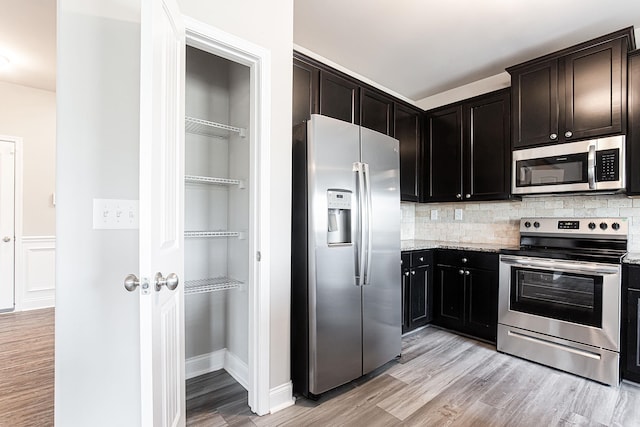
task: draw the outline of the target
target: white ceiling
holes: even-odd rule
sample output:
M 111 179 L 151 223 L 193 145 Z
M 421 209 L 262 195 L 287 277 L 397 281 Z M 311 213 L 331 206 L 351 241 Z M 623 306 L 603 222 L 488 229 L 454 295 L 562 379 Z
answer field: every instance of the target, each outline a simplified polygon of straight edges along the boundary
M 8 57 L 12 63 L 7 67 L 0 70 L 0 80 L 46 90 L 55 91 L 56 46 L 56 0 L 0 0 L 0 54 Z
M 503 72 L 505 67 L 629 26 L 640 27 L 640 0 L 454 0 L 444 1 L 410 0 L 294 0 L 294 43 L 414 101 Z M 55 90 L 56 39 L 56 0 L 0 0 L 0 54 L 10 57 L 12 65 L 0 71 L 0 80 L 48 90 Z
M 294 43 L 403 96 L 415 101 L 503 72 L 506 67 L 630 26 L 640 27 L 640 0 L 347 0 L 294 0 Z

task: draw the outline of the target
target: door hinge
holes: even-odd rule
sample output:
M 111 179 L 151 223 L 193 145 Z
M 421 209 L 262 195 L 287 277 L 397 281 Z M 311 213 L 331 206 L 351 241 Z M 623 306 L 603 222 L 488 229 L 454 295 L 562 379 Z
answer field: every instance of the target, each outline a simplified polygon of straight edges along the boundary
M 258 251 L 256 253 L 256 258 L 257 262 L 260 262 L 261 260 L 261 253 L 262 252 Z

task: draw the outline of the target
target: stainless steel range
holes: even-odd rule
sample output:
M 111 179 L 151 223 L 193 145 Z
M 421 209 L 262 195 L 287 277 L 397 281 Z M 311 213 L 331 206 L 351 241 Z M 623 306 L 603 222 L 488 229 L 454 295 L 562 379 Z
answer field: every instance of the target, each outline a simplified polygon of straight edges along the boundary
M 627 250 L 628 223 L 626 218 L 522 218 L 520 226 L 520 249 L 502 251 L 500 258 L 499 301 L 497 349 L 501 351 L 614 386 L 619 384 L 620 321 L 621 303 L 621 261 Z

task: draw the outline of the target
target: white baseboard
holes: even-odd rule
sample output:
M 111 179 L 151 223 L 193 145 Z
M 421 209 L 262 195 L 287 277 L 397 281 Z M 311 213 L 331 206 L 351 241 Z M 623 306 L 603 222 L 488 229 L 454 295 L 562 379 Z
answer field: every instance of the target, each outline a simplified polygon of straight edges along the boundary
M 21 311 L 51 307 L 55 306 L 55 236 L 23 236 L 21 240 L 21 249 L 16 265 L 15 300 L 15 311 Z
M 186 360 L 185 367 L 185 374 L 187 380 L 204 374 L 222 369 L 224 365 L 226 349 L 222 349 L 211 353 L 190 358 Z
M 248 389 L 248 365 L 235 355 L 225 348 L 214 352 L 193 357 L 186 360 L 185 367 L 185 375 L 187 380 L 207 373 L 216 371 L 224 368 L 236 381 L 246 389 Z
M 290 381 L 285 383 L 270 390 L 270 412 L 274 413 L 281 410 L 291 406 L 295 404 L 295 400 L 293 396 L 292 382 Z

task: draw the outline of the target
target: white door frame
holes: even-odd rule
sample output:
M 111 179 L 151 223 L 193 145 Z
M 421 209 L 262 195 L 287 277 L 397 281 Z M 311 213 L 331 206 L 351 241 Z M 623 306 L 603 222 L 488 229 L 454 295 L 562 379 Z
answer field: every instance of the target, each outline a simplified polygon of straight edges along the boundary
M 206 24 L 185 16 L 186 41 L 188 45 L 246 66 L 250 68 L 250 128 L 251 159 L 250 169 L 255 172 L 252 176 L 249 188 L 254 190 L 250 203 L 250 228 L 256 231 L 249 241 L 249 251 L 254 261 L 250 263 L 249 286 L 249 337 L 249 360 L 248 403 L 252 410 L 259 415 L 270 413 L 270 328 L 270 255 L 267 250 L 269 246 L 270 204 L 269 198 L 270 176 L 270 144 L 271 62 L 270 51 Z
M 14 310 L 19 311 L 21 308 L 21 302 L 20 297 L 23 291 L 22 274 L 23 259 L 22 258 L 23 208 L 23 139 L 20 137 L 4 135 L 0 135 L 0 141 L 9 142 L 14 144 L 14 156 L 15 161 L 14 166 L 14 241 Z

